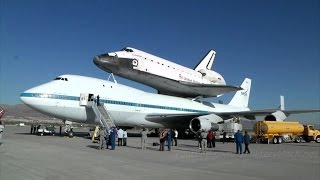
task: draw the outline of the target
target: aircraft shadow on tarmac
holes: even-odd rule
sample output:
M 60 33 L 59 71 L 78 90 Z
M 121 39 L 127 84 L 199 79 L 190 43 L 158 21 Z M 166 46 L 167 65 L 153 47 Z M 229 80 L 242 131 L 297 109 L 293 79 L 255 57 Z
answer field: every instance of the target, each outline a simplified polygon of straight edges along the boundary
M 73 135 L 75 137 L 80 137 L 88 139 L 88 133 L 86 132 L 74 132 Z M 44 136 L 60 137 L 65 137 L 65 134 L 64 133 L 60 134 L 61 133 L 56 133 L 54 136 L 49 134 L 43 135 Z M 13 134 L 22 135 L 27 135 L 40 136 L 40 134 L 23 133 L 22 133 L 15 133 Z
M 301 144 L 293 143 L 286 143 L 281 145 L 290 146 L 299 146 L 303 147 L 301 146 L 314 148 L 318 148 L 320 147 L 316 145 L 318 145 L 318 143 L 307 143 L 303 144 L 299 143 Z
M 171 148 L 174 152 L 174 150 L 190 152 L 198 152 L 200 151 L 197 146 L 193 145 L 179 144 L 181 145 L 176 146 L 172 146 Z M 210 152 L 216 152 L 229 153 L 233 153 L 231 154 L 235 153 L 233 151 L 217 150 L 213 148 L 207 148 L 207 151 Z M 155 146 L 152 146 L 152 144 L 149 144 L 149 148 L 148 146 L 146 149 L 155 151 L 159 151 L 159 145 Z M 128 145 L 124 147 L 127 147 L 137 149 L 141 149 L 141 147 L 136 146 L 132 146 Z M 191 148 L 193 149 L 185 149 L 182 147 L 186 147 Z M 165 151 L 167 151 L 167 146 L 165 146 Z
M 85 146 L 93 149 L 99 150 L 99 145 L 87 145 L 89 146 Z

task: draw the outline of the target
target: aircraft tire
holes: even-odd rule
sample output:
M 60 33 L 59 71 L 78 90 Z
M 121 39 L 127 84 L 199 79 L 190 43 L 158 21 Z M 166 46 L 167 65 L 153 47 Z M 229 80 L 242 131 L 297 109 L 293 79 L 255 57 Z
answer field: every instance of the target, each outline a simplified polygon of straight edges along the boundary
M 73 137 L 74 136 L 72 131 L 69 131 L 68 133 L 68 137 Z

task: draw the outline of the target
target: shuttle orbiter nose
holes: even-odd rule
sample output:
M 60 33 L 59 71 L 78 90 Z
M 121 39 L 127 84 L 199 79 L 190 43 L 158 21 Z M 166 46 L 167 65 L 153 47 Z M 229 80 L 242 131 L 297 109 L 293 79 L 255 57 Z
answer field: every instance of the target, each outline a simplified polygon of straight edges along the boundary
M 118 62 L 117 60 L 117 56 L 109 53 L 108 54 L 104 54 L 96 56 L 95 56 L 93 60 L 94 64 L 103 70 L 108 71 L 108 72 L 112 71 L 114 67 L 116 67 Z
M 99 66 L 103 64 L 103 60 L 99 57 L 101 56 L 95 56 L 93 60 L 93 61 L 96 66 Z

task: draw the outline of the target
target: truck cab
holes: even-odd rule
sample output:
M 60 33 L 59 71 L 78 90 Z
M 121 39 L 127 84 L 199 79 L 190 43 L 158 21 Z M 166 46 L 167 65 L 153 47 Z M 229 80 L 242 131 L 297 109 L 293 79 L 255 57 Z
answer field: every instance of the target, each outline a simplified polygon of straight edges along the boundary
M 303 139 L 307 142 L 314 141 L 316 141 L 318 143 L 320 143 L 320 131 L 315 129 L 313 125 L 304 125 Z

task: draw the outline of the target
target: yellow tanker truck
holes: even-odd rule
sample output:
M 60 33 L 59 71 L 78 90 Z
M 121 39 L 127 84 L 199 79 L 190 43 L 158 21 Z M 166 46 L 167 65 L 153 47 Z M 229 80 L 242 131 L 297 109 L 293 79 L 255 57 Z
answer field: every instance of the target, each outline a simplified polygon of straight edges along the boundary
M 315 141 L 320 144 L 320 131 L 315 129 L 313 125 L 303 125 L 298 122 L 284 121 L 286 122 L 274 121 L 258 121 L 254 126 L 255 138 L 256 138 L 258 142 L 265 142 L 269 143 L 271 142 L 275 144 L 280 144 L 283 142 L 296 142 L 298 143 L 302 141 L 300 140 L 305 140 L 306 142 Z

